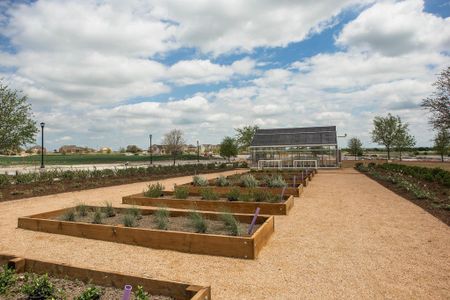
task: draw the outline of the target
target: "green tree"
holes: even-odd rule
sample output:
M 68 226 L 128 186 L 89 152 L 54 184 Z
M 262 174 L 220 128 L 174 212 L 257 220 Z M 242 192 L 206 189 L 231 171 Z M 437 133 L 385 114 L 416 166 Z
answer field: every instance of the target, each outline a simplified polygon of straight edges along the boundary
M 390 159 L 390 155 L 392 148 L 393 148 L 402 126 L 401 120 L 399 116 L 393 116 L 389 113 L 387 117 L 376 116 L 373 121 L 374 127 L 371 134 L 372 136 L 372 141 L 381 145 L 385 146 L 386 150 L 387 150 L 388 160 Z
M 38 131 L 36 123 L 32 118 L 31 105 L 27 103 L 27 96 L 23 95 L 20 95 L 18 91 L 10 89 L 8 86 L 0 82 L 0 152 L 9 154 L 19 149 L 26 144 L 35 142 L 35 135 Z
M 138 146 L 134 145 L 128 145 L 126 149 L 126 152 L 137 154 L 136 153 L 142 152 L 142 148 L 141 150 Z
M 444 155 L 446 155 L 449 153 L 450 143 L 450 134 L 448 130 L 442 129 L 436 134 L 436 135 L 434 139 L 434 147 L 436 151 L 441 157 L 441 161 L 444 162 Z
M 394 142 L 394 146 L 397 152 L 399 152 L 399 157 L 401 161 L 402 159 L 402 153 L 405 151 L 410 149 L 415 146 L 415 138 L 409 132 L 408 126 L 410 126 L 406 123 L 402 123 L 400 119 L 399 120 L 398 129 L 396 137 Z
M 355 157 L 355 161 L 357 157 L 357 156 L 362 155 L 363 151 L 362 146 L 362 142 L 356 137 L 354 137 L 349 140 L 348 145 L 349 153 Z
M 431 113 L 430 119 L 430 123 L 434 128 L 438 130 L 445 129 L 450 129 L 450 67 L 448 67 L 440 73 L 437 80 L 433 85 L 435 88 L 435 90 L 430 97 L 425 98 L 422 102 L 422 107 L 429 110 Z
M 235 139 L 234 139 L 230 137 L 225 137 L 220 145 L 220 155 L 230 160 L 231 157 L 233 157 L 237 156 L 238 152 L 238 147 Z
M 249 146 L 250 146 L 254 136 L 256 132 L 259 128 L 257 125 L 253 126 L 248 125 L 250 126 L 245 126 L 241 128 L 237 128 L 235 129 L 236 133 L 236 141 L 240 150 L 243 151 L 247 151 Z
M 171 154 L 173 158 L 173 163 L 175 166 L 176 160 L 176 156 L 180 153 L 182 153 L 182 150 L 185 143 L 183 136 L 183 132 L 181 130 L 177 129 L 173 129 L 164 135 L 163 142 L 165 146 L 166 150 L 166 152 Z

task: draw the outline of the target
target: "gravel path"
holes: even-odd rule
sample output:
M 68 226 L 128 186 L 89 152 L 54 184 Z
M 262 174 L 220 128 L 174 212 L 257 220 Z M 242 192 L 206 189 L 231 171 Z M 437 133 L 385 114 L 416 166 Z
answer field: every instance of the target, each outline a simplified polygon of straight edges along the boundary
M 37 232 L 16 229 L 18 216 L 28 215 L 73 205 L 81 201 L 91 204 L 100 204 L 107 200 L 116 204 L 120 203 L 121 196 L 139 192 L 145 187 L 145 183 L 139 183 L 0 203 L 0 252 L 68 263 L 83 267 L 93 267 L 161 279 L 190 282 L 195 284 L 212 285 L 213 299 L 247 299 L 392 298 L 409 299 L 413 298 L 450 299 L 450 228 L 420 208 L 391 192 L 365 176 L 350 169 L 331 171 L 320 171 L 296 203 L 289 216 L 277 216 L 275 233 L 256 261 L 181 253 Z M 175 181 L 179 184 L 190 181 L 190 177 L 164 180 L 167 187 L 171 186 Z M 204 177 L 213 178 L 214 173 Z

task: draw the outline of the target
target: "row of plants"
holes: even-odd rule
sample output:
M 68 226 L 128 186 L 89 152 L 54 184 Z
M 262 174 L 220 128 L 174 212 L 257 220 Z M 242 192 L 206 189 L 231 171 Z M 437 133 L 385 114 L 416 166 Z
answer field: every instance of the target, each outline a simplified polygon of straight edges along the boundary
M 412 166 L 399 164 L 387 163 L 376 165 L 376 167 L 388 171 L 400 173 L 409 176 L 419 179 L 437 183 L 445 186 L 450 188 L 450 172 L 441 168 L 429 168 L 416 166 Z
M 286 182 L 281 175 L 276 175 L 264 176 L 260 181 L 256 179 L 253 175 L 249 174 L 243 174 L 239 178 L 231 180 L 223 176 L 218 177 L 215 181 L 214 185 L 221 187 L 229 186 L 238 185 L 242 187 L 253 188 L 262 185 L 273 188 L 279 188 L 287 186 Z M 194 176 L 192 181 L 194 186 L 206 186 L 211 185 L 207 179 L 197 175 Z
M 88 285 L 79 295 L 75 295 L 55 286 L 51 281 L 49 276 L 47 274 L 39 275 L 32 273 L 16 274 L 15 270 L 11 269 L 4 265 L 0 271 L 0 296 L 5 296 L 7 297 L 22 294 L 28 298 L 26 299 L 53 299 L 57 300 L 67 299 L 70 295 L 70 299 L 79 300 L 98 300 L 103 294 L 102 288 L 92 285 Z M 138 286 L 133 295 L 135 300 L 149 300 L 150 298 L 149 294 L 145 292 L 142 286 Z
M 210 164 L 187 165 L 167 166 L 131 167 L 124 169 L 105 169 L 101 170 L 97 169 L 89 170 L 50 170 L 43 172 L 21 173 L 18 172 L 14 175 L 0 174 L 0 187 L 4 187 L 15 184 L 47 183 L 51 183 L 57 181 L 82 181 L 91 179 L 108 178 L 118 178 L 141 177 L 159 175 L 183 174 L 208 170 L 219 170 L 230 169 L 241 166 L 237 163 L 231 164 L 218 164 L 212 163 Z

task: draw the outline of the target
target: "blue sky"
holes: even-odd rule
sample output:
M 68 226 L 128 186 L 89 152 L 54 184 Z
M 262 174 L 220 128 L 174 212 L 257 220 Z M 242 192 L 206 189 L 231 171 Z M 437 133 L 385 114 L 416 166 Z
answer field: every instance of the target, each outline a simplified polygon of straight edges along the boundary
M 361 138 L 366 146 L 376 146 L 369 142 L 373 116 L 391 114 L 399 115 L 408 124 L 419 145 L 430 145 L 433 134 L 427 122 L 427 115 L 420 107 L 421 100 L 432 92 L 432 84 L 440 70 L 449 65 L 450 33 L 450 5 L 448 1 L 371 1 L 361 0 L 331 1 L 224 1 L 192 1 L 188 7 L 182 0 L 152 1 L 133 0 L 129 1 L 42 1 L 5 1 L 0 4 L 0 75 L 9 86 L 22 90 L 30 98 L 36 120 L 46 122 L 48 147 L 52 149 L 64 144 L 74 144 L 93 147 L 110 146 L 116 149 L 131 144 L 146 146 L 148 134 L 152 133 L 156 142 L 160 141 L 164 133 L 174 128 L 183 129 L 187 142 L 218 143 L 225 135 L 234 135 L 234 128 L 246 125 L 258 125 L 265 128 L 337 125 L 339 133 Z

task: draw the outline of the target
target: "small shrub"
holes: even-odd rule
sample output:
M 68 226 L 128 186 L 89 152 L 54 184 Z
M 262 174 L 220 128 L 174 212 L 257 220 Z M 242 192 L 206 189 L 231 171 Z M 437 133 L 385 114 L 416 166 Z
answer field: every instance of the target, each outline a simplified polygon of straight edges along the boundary
M 219 176 L 216 180 L 216 186 L 224 187 L 225 186 L 229 186 L 230 184 L 230 183 L 226 177 L 222 175 L 223 176 Z
M 205 218 L 199 213 L 195 211 L 192 211 L 189 216 L 192 226 L 194 227 L 197 233 L 205 233 L 207 230 L 207 226 Z
M 163 196 L 164 186 L 158 182 L 159 183 L 147 185 L 149 186 L 148 187 L 146 191 L 144 191 L 144 196 L 149 197 L 156 198 L 161 197 Z
M 87 216 L 88 212 L 88 208 L 85 203 L 81 203 L 77 205 L 75 209 L 78 214 L 78 215 L 83 217 Z
M 368 168 L 370 168 L 371 169 L 376 167 L 376 163 L 372 162 L 368 163 Z
M 268 187 L 279 188 L 281 188 L 287 186 L 287 184 L 286 182 L 281 175 L 273 175 L 275 176 L 268 177 L 266 181 Z
M 254 201 L 253 200 L 253 193 L 251 192 L 243 194 L 241 194 L 239 196 L 239 201 L 248 202 Z
M 175 198 L 180 199 L 184 199 L 188 198 L 189 194 L 189 188 L 185 186 L 177 186 L 176 188 L 175 186 L 174 194 Z
M 134 207 L 134 206 L 128 209 L 127 210 L 127 214 L 134 216 L 136 220 L 138 220 L 142 219 L 142 216 L 141 211 L 138 207 Z
M 229 213 L 223 213 L 220 215 L 220 219 L 224 222 L 225 226 L 230 232 L 233 236 L 239 236 L 240 234 L 240 225 L 239 223 L 233 215 Z
M 154 212 L 155 220 L 156 224 L 158 229 L 162 230 L 166 230 L 168 229 L 169 217 L 170 213 L 169 212 L 166 208 L 160 208 Z
M 93 219 L 92 223 L 97 224 L 102 224 L 103 220 L 103 216 L 101 211 L 100 209 L 96 209 L 94 213 Z
M 209 184 L 207 179 L 203 177 L 196 175 L 194 176 L 193 177 L 193 185 L 196 186 L 208 186 L 208 184 Z
M 142 286 L 137 286 L 137 289 L 133 292 L 135 300 L 150 300 L 149 295 L 147 292 L 145 292 Z
M 52 299 L 55 293 L 55 289 L 52 283 L 51 283 L 47 274 L 40 276 L 34 274 L 29 276 L 24 284 L 22 288 L 22 293 L 28 296 L 29 299 Z
M 240 197 L 240 189 L 236 187 L 232 187 L 234 188 L 231 188 L 227 195 L 227 199 L 230 201 L 238 201 Z
M 99 300 L 102 294 L 102 290 L 101 289 L 94 286 L 90 287 L 88 287 L 81 295 L 75 298 L 75 300 Z
M 114 208 L 113 207 L 111 202 L 107 202 L 106 201 L 105 206 L 103 209 L 104 214 L 105 212 L 106 217 L 112 217 L 116 216 L 116 213 Z
M 202 188 L 200 191 L 201 198 L 204 200 L 217 200 L 219 199 L 219 195 L 211 188 Z
M 251 174 L 247 174 L 240 177 L 240 185 L 244 187 L 253 188 L 257 187 L 259 184 L 258 180 L 252 175 Z
M 130 214 L 127 214 L 123 216 L 123 223 L 125 227 L 135 227 L 136 225 L 136 217 L 134 215 Z
M 63 214 L 62 219 L 62 220 L 67 221 L 75 221 L 75 211 L 72 209 L 71 209 L 67 211 Z
M 17 279 L 16 275 L 15 274 L 15 270 L 13 269 L 8 268 L 7 265 L 4 265 L 0 273 L 0 295 L 4 294 L 9 288 L 9 287 L 13 285 Z
M 278 200 L 278 196 L 273 194 L 268 191 L 264 189 L 256 189 L 253 193 L 253 197 L 254 201 L 259 202 L 275 202 Z

